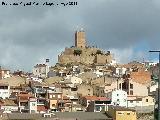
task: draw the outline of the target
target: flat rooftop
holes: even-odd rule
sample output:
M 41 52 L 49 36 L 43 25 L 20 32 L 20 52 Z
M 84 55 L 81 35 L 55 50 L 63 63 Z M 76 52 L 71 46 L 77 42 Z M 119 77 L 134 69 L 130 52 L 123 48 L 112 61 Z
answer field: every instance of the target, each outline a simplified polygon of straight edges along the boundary
M 46 119 L 51 120 L 113 120 L 113 119 L 106 116 L 106 114 L 99 112 L 57 112 L 55 113 L 56 117 L 48 118 L 46 118 L 42 117 L 42 114 L 37 114 L 21 113 L 13 113 L 9 114 L 9 113 L 6 115 L 4 115 L 8 117 L 5 119 L 14 120 L 18 120 L 22 119 L 21 120 L 25 119 L 30 120 L 41 120 L 45 119 L 46 120 Z
M 111 108 L 116 110 L 117 111 L 129 111 L 136 112 L 136 110 L 131 109 L 123 107 L 117 106 L 108 106 Z

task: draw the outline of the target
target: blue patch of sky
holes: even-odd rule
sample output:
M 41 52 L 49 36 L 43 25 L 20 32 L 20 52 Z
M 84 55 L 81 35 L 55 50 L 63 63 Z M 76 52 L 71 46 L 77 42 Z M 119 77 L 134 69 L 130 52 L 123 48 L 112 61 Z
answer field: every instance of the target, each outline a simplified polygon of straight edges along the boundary
M 133 49 L 135 53 L 140 53 L 140 52 L 144 54 L 142 54 L 142 58 L 144 61 L 148 61 L 153 62 L 158 61 L 158 53 L 150 53 L 149 51 L 154 49 L 151 49 L 150 45 L 147 41 L 143 40 L 142 40 L 138 42 L 137 42 L 134 47 L 134 49 Z

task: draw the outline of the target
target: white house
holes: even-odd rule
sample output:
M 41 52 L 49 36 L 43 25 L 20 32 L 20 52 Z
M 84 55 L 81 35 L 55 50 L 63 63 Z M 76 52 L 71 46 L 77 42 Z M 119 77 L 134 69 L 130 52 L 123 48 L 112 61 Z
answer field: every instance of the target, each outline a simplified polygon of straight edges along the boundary
M 101 69 L 97 69 L 96 71 L 93 72 L 98 76 L 96 77 L 99 77 L 104 75 L 104 73 L 103 69 L 99 68 Z
M 10 70 L 4 69 L 3 70 L 0 66 L 0 79 L 5 79 L 11 77 L 10 72 Z
M 30 98 L 28 102 L 29 109 L 29 113 L 37 113 L 37 99 L 35 98 Z
M 75 65 L 71 68 L 73 68 L 73 72 L 76 76 L 77 75 L 80 73 L 80 69 L 79 66 L 75 66 Z
M 111 92 L 110 92 L 106 94 L 107 99 L 108 98 L 111 98 L 111 104 L 115 106 L 118 106 L 127 107 L 127 92 L 126 92 L 122 90 L 116 90 Z
M 149 92 L 152 92 L 157 90 L 158 88 L 158 82 L 157 82 L 153 84 L 149 87 Z
M 133 107 L 142 106 L 142 99 L 140 98 L 137 98 L 133 99 L 128 99 L 127 102 L 127 107 Z
M 9 84 L 6 84 L 0 83 L 0 97 L 4 99 L 7 98 L 9 98 L 10 94 L 10 88 Z
M 113 59 L 110 64 L 111 65 L 113 66 L 117 64 L 117 61 L 114 59 Z
M 34 66 L 33 71 L 33 75 L 35 75 L 37 77 L 46 78 L 49 71 L 49 66 L 46 64 L 36 64 L 38 65 Z
M 115 74 L 118 75 L 122 75 L 126 73 L 127 68 L 121 67 L 117 67 L 115 71 Z
M 153 97 L 149 96 L 145 96 L 144 98 L 144 96 L 140 97 L 134 97 L 128 96 L 127 105 L 127 107 L 143 107 L 154 106 L 155 105 L 155 101 Z
M 36 81 L 41 83 L 43 79 L 33 76 L 32 75 L 31 80 Z

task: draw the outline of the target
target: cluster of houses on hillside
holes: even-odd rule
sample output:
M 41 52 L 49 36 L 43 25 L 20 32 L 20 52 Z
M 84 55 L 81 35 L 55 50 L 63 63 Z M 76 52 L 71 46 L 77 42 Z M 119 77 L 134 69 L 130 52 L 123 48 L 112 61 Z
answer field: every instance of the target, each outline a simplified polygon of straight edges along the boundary
M 17 112 L 24 113 L 35 113 L 58 112 L 79 112 L 77 111 L 86 112 L 104 112 L 109 110 L 109 106 L 117 106 L 125 108 L 129 108 L 137 111 L 141 113 L 152 112 L 154 111 L 155 103 L 156 102 L 155 93 L 153 94 L 157 87 L 156 82 L 151 79 L 151 73 L 145 65 L 141 63 L 135 61 L 124 65 L 96 65 L 96 64 L 88 66 L 84 65 L 69 65 L 71 66 L 57 64 L 57 65 L 48 69 L 50 67 L 46 64 L 37 64 L 33 69 L 33 73 L 28 74 L 21 71 L 17 71 L 11 74 L 8 70 L 1 70 L 1 74 L 6 77 L 2 77 L 0 81 L 0 108 L 3 113 L 13 113 Z

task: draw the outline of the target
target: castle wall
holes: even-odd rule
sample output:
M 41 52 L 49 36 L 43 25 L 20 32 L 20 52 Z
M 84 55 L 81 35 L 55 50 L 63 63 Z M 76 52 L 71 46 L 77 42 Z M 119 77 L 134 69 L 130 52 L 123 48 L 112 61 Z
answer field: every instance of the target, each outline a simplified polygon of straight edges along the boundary
M 86 55 L 82 55 L 80 59 L 82 59 L 80 61 L 82 62 L 80 63 L 90 64 L 94 63 L 95 57 L 96 56 Z
M 95 62 L 101 64 L 103 64 L 110 63 L 112 59 L 112 55 L 105 55 L 97 54 L 95 58 Z
M 78 56 L 74 55 L 74 50 L 78 48 L 65 48 L 65 50 L 62 54 L 58 56 L 58 62 L 63 64 L 72 63 L 78 62 L 86 64 L 98 63 L 101 64 L 111 63 L 112 57 L 111 53 L 110 55 L 104 55 L 106 54 L 100 55 L 102 54 L 96 54 L 96 53 L 98 49 L 96 48 L 81 48 L 82 52 L 83 53 L 79 56 L 80 55 L 76 55 Z M 95 55 L 92 55 L 93 54 Z
M 78 56 L 72 55 L 61 55 L 60 54 L 58 62 L 59 61 L 61 63 L 65 63 L 63 64 L 78 62 L 86 64 L 92 64 L 94 62 L 95 58 L 95 56 L 79 55 L 81 56 L 76 55 Z
M 64 50 L 63 54 L 68 55 L 72 55 L 74 53 L 74 49 L 72 48 L 65 48 L 65 52 Z

